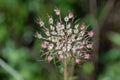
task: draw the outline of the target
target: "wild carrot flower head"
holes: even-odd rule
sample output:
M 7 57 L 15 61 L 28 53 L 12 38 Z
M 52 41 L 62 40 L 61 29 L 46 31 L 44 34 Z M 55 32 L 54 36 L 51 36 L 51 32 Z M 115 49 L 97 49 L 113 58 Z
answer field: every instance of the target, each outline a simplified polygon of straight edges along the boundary
M 77 22 L 74 20 L 74 16 L 72 12 L 69 12 L 67 16 L 65 16 L 63 20 L 61 17 L 61 13 L 59 9 L 57 8 L 55 8 L 54 11 L 57 16 L 58 16 L 57 20 L 52 18 L 53 17 L 48 15 L 48 20 L 49 26 L 45 26 L 45 24 L 42 19 L 39 19 L 38 21 L 38 25 L 39 23 L 40 27 L 44 32 L 46 36 L 43 36 L 38 32 L 35 33 L 35 37 L 43 41 L 41 44 L 41 48 L 43 48 L 43 54 L 46 60 L 50 62 L 51 61 L 55 59 L 59 60 L 57 61 L 62 61 L 64 59 L 69 59 L 73 58 L 75 63 L 79 63 L 83 60 L 87 60 L 91 58 L 90 57 L 91 49 L 93 49 L 93 43 L 91 41 L 94 34 L 93 30 L 89 31 L 87 29 L 88 26 L 87 26 L 84 24 L 75 23 Z

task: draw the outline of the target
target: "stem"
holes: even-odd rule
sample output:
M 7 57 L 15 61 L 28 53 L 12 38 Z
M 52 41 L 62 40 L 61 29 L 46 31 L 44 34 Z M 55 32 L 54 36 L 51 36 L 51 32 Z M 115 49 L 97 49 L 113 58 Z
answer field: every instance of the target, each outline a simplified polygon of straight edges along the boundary
M 71 63 L 70 72 L 70 79 L 68 80 L 73 80 L 74 68 L 74 64 L 73 59 L 71 59 Z
M 67 62 L 65 58 L 64 61 L 64 80 L 67 80 Z

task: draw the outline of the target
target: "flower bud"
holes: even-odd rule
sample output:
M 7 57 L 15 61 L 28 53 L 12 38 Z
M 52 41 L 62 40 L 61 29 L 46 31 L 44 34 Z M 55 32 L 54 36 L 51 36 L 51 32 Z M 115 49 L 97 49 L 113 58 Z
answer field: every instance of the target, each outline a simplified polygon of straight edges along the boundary
M 42 48 L 47 48 L 47 42 L 43 42 L 41 45 Z
M 68 29 L 67 32 L 68 35 L 72 34 L 72 29 Z
M 57 33 L 54 31 L 51 32 L 52 35 L 56 35 Z
M 84 25 L 83 25 L 79 28 L 82 30 L 84 30 L 86 26 Z
M 56 15 L 60 15 L 60 10 L 57 8 L 55 8 L 54 11 Z
M 88 32 L 89 37 L 93 37 L 94 33 L 95 32 L 92 31 Z
M 87 48 L 93 48 L 93 44 L 87 44 Z
M 49 19 L 49 23 L 52 24 L 53 24 L 53 20 L 51 16 Z
M 37 32 L 35 32 L 35 37 L 39 39 L 43 38 L 42 37 L 42 35 Z
M 74 33 L 76 34 L 80 31 L 78 29 L 74 29 Z
M 89 59 L 90 58 L 90 54 L 85 53 L 84 56 L 85 59 Z
M 62 24 L 60 28 L 61 30 L 65 29 L 65 26 L 63 25 Z
M 52 56 L 48 56 L 47 59 L 49 62 L 54 58 Z
M 66 27 L 68 30 L 71 26 L 71 24 L 69 22 Z
M 71 47 L 72 48 L 71 44 L 68 44 L 67 47 L 67 51 L 70 51 Z
M 80 63 L 81 60 L 77 58 L 76 57 L 75 61 L 77 64 Z
M 48 50 L 52 50 L 54 46 L 52 43 L 48 45 Z
M 79 26 L 79 24 L 76 24 L 74 27 L 76 30 Z
M 62 60 L 63 59 L 63 55 L 61 53 L 58 57 L 59 60 Z
M 47 36 L 51 36 L 50 35 L 49 31 L 47 31 L 45 32 Z
M 66 47 L 63 47 L 62 50 L 64 52 L 66 52 Z
M 53 30 L 55 30 L 55 27 L 51 25 L 50 24 L 50 29 Z
M 61 30 L 59 34 L 62 36 L 66 35 L 65 34 L 63 30 Z
M 44 23 L 41 19 L 39 22 L 40 27 L 44 26 Z
M 68 16 L 69 18 L 73 18 L 73 13 L 71 12 L 69 12 Z
M 62 51 L 58 51 L 58 53 L 59 55 L 63 53 Z

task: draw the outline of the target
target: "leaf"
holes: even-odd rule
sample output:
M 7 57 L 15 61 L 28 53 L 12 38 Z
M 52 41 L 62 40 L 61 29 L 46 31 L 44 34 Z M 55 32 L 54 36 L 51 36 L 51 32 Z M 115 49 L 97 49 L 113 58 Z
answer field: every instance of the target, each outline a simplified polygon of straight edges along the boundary
M 115 32 L 111 32 L 108 34 L 108 38 L 114 43 L 120 46 L 120 33 Z

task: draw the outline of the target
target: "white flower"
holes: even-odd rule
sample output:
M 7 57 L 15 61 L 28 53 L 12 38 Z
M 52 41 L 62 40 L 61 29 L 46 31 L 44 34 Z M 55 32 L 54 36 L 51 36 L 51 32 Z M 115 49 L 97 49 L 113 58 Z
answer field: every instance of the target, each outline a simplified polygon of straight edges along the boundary
M 64 52 L 66 52 L 66 47 L 63 47 L 62 50 Z
M 53 49 L 54 45 L 52 43 L 48 45 L 48 50 L 49 50 Z
M 85 32 L 83 31 L 81 31 L 80 34 L 82 36 L 84 36 Z
M 55 27 L 51 25 L 50 24 L 50 29 L 53 30 L 55 30 Z
M 57 33 L 54 31 L 51 32 L 52 35 L 56 35 Z
M 72 49 L 73 54 L 74 53 L 76 53 L 76 48 L 74 46 Z
M 71 26 L 71 24 L 69 22 L 66 27 L 68 30 Z
M 70 51 L 71 47 L 72 47 L 71 44 L 68 44 L 67 47 L 67 51 Z
M 75 36 L 77 35 L 73 34 L 71 36 L 71 41 L 75 41 Z
M 77 29 L 79 26 L 79 24 L 75 24 L 77 25 L 73 26 Z
M 35 32 L 35 37 L 39 39 L 43 38 L 42 37 L 42 35 L 37 32 Z
M 50 35 L 49 31 L 47 31 L 45 32 L 47 36 L 51 36 Z
M 44 26 L 44 23 L 41 19 L 39 22 L 40 27 Z
M 59 55 L 63 53 L 62 51 L 58 51 L 58 53 Z
M 74 33 L 76 34 L 80 31 L 78 29 L 74 29 Z
M 50 16 L 49 21 L 50 22 L 48 23 L 53 24 L 53 20 Z
M 62 31 L 61 29 L 59 34 L 62 36 L 66 35 L 65 34 L 63 30 Z
M 75 40 L 82 40 L 82 37 L 81 36 L 77 36 L 79 37 Z
M 65 26 L 63 25 L 62 24 L 60 28 L 61 30 L 65 29 Z
M 65 22 L 68 22 L 69 20 L 69 18 L 67 16 L 64 18 Z
M 67 32 L 68 35 L 72 34 L 72 29 L 68 29 Z

